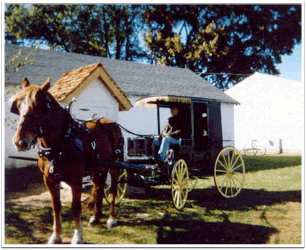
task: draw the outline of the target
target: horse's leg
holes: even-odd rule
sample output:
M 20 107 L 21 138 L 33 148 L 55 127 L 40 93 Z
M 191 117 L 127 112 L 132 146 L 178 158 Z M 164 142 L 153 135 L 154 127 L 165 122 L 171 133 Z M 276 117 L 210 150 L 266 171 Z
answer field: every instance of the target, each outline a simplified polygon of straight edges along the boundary
M 104 170 L 100 173 L 92 177 L 93 187 L 92 186 L 91 200 L 92 200 L 90 205 L 89 203 L 90 208 L 94 207 L 94 213 L 92 217 L 91 217 L 89 221 L 89 225 L 92 226 L 99 223 L 100 220 L 102 216 L 102 203 L 104 195 L 104 187 L 108 171 Z
M 82 181 L 71 185 L 72 197 L 72 206 L 71 208 L 75 218 L 75 224 L 74 235 L 71 241 L 71 244 L 80 244 L 84 243 L 83 238 L 83 228 L 81 218 L 81 209 L 82 211 L 81 204 L 82 182 Z
M 89 222 L 89 226 L 92 226 L 98 223 L 101 216 L 101 214 L 97 213 L 96 210 L 97 192 L 98 187 L 96 183 L 96 178 L 92 177 L 93 187 L 92 186 L 91 196 L 91 200 L 89 204 L 88 205 L 89 210 L 92 210 L 94 207 L 94 215 L 90 218 Z
M 111 176 L 110 199 L 111 197 L 110 212 L 109 217 L 107 221 L 107 228 L 109 228 L 113 227 L 117 225 L 117 223 L 115 219 L 116 215 L 115 210 L 115 200 L 117 193 L 117 189 L 119 174 L 119 169 L 111 166 L 109 171 Z
M 53 228 L 53 232 L 50 238 L 49 239 L 48 244 L 58 244 L 62 243 L 61 234 L 61 228 L 62 230 L 61 223 L 61 212 L 60 191 L 60 186 L 59 182 L 55 182 L 49 179 L 45 176 L 44 175 L 44 180 L 45 184 L 49 191 L 51 195 L 51 200 L 53 211 L 53 217 L 54 221 Z
M 104 187 L 107 176 L 108 171 L 106 170 L 105 170 L 100 173 L 92 177 L 93 186 L 92 193 L 92 198 L 91 196 L 92 202 L 91 207 L 94 206 L 94 213 L 92 217 L 90 218 L 89 225 L 94 225 L 99 223 L 100 219 L 102 216 L 102 208 L 104 193 Z

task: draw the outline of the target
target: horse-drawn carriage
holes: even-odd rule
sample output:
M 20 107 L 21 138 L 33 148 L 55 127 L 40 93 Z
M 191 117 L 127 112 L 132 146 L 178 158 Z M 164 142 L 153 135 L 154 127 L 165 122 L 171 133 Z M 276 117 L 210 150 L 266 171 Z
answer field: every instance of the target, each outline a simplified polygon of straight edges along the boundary
M 119 167 L 122 167 L 128 171 L 121 171 L 118 187 L 117 200 L 118 204 L 125 194 L 127 182 L 133 186 L 140 186 L 146 189 L 152 186 L 164 184 L 171 184 L 172 201 L 176 209 L 182 209 L 186 202 L 189 192 L 195 187 L 198 178 L 202 177 L 208 174 L 213 174 L 216 187 L 222 196 L 229 198 L 237 196 L 243 187 L 244 183 L 245 168 L 243 158 L 238 150 L 230 146 L 223 148 L 222 134 L 220 119 L 220 106 L 216 103 L 191 98 L 168 96 L 160 96 L 147 98 L 138 101 L 134 106 L 152 106 L 157 108 L 157 118 L 158 128 L 157 135 L 161 135 L 160 126 L 160 108 L 169 108 L 173 105 L 179 105 L 185 119 L 185 137 L 179 139 L 179 145 L 173 145 L 168 149 L 166 159 L 163 163 L 157 160 L 157 154 L 159 147 L 156 141 L 158 136 L 154 135 L 140 135 L 127 139 L 127 158 L 125 163 L 117 163 Z M 106 199 L 107 201 L 109 187 L 106 187 Z
M 186 137 L 181 138 L 178 146 L 170 148 L 165 162 L 160 162 L 156 157 L 157 148 L 154 143 L 154 136 L 142 136 L 128 139 L 127 148 L 127 158 L 125 162 L 123 155 L 124 142 L 122 132 L 119 125 L 106 118 L 94 119 L 87 121 L 79 121 L 71 116 L 69 108 L 63 108 L 48 91 L 50 87 L 50 78 L 41 86 L 33 85 L 25 78 L 22 83 L 23 89 L 12 97 L 10 111 L 20 116 L 20 120 L 13 141 L 17 151 L 26 151 L 37 145 L 39 149 L 38 154 L 38 165 L 43 175 L 44 181 L 50 193 L 53 210 L 54 222 L 53 233 L 49 239 L 49 243 L 61 243 L 61 219 L 60 182 L 64 181 L 70 186 L 73 194 L 72 207 L 76 224 L 72 243 L 83 243 L 83 232 L 81 218 L 81 206 L 82 178 L 89 174 L 93 183 L 92 198 L 89 206 L 94 209 L 94 213 L 89 222 L 92 225 L 97 224 L 102 217 L 102 204 L 103 192 L 110 205 L 110 211 L 106 226 L 111 227 L 116 225 L 115 203 L 123 197 L 126 189 L 127 182 L 140 183 L 150 186 L 162 184 L 171 184 L 172 198 L 174 206 L 178 209 L 182 209 L 186 202 L 188 193 L 194 186 L 193 179 L 199 177 L 208 172 L 213 172 L 215 183 L 220 193 L 225 197 L 233 197 L 239 194 L 244 184 L 245 166 L 240 153 L 233 146 L 223 148 L 220 103 L 211 101 L 206 102 L 195 98 L 167 97 L 157 97 L 140 100 L 136 105 L 156 105 L 158 112 L 158 127 L 160 129 L 159 108 L 168 107 L 174 103 L 180 104 L 186 119 Z M 111 186 L 104 188 L 108 171 L 111 176 Z

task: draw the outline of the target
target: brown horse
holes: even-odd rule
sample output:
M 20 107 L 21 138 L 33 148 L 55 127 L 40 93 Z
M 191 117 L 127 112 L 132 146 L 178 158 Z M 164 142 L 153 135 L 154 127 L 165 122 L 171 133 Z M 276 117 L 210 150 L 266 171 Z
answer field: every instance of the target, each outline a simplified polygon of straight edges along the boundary
M 81 210 L 81 202 L 82 180 L 83 176 L 90 175 L 92 179 L 93 185 L 90 207 L 94 209 L 94 215 L 90 218 L 90 225 L 98 223 L 102 213 L 102 201 L 104 193 L 104 186 L 108 170 L 111 175 L 111 187 L 110 194 L 111 198 L 110 213 L 107 222 L 108 229 L 116 224 L 115 217 L 115 199 L 118 181 L 119 169 L 111 165 L 105 164 L 123 159 L 123 139 L 121 131 L 118 125 L 106 118 L 103 118 L 84 123 L 79 122 L 72 118 L 68 110 L 60 106 L 60 105 L 48 91 L 50 84 L 50 77 L 42 86 L 30 85 L 28 80 L 25 77 L 22 84 L 23 89 L 11 98 L 11 112 L 20 115 L 20 121 L 15 135 L 13 141 L 17 151 L 27 151 L 36 145 L 40 145 L 38 165 L 43 174 L 44 182 L 50 193 L 53 210 L 54 221 L 53 232 L 48 242 L 51 244 L 61 243 L 61 213 L 60 190 L 60 182 L 63 181 L 71 186 L 72 194 L 72 211 L 75 217 L 75 226 L 74 235 L 71 242 L 73 244 L 78 244 L 83 243 L 82 233 Z

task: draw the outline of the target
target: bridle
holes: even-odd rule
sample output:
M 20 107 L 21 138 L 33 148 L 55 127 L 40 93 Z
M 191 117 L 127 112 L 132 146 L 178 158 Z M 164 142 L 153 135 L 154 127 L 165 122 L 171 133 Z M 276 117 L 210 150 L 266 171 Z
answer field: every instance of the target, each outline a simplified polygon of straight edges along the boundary
M 50 117 L 50 112 L 52 108 L 52 102 L 51 98 L 47 95 L 46 99 L 47 101 L 46 108 L 44 114 L 45 115 L 38 115 L 26 114 L 22 116 L 21 121 L 23 118 L 23 122 L 18 125 L 26 128 L 27 126 L 27 130 L 33 133 L 34 140 L 31 141 L 30 148 L 35 148 L 35 147 L 37 143 L 37 139 L 40 138 L 44 137 L 48 131 L 48 122 L 45 121 Z M 28 121 L 35 121 L 33 120 L 38 120 L 38 122 L 33 129 L 32 127 L 31 129 L 31 122 Z

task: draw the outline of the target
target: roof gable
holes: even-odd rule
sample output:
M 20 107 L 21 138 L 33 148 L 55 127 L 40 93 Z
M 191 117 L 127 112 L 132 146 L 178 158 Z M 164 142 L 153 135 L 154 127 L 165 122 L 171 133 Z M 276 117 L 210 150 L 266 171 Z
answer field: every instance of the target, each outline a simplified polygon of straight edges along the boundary
M 126 95 L 124 93 L 116 84 L 107 73 L 104 69 L 101 63 L 97 63 L 89 65 L 73 70 L 65 72 L 55 84 L 50 88 L 49 92 L 60 102 L 64 101 L 68 103 L 72 100 L 73 97 L 77 97 L 82 93 L 84 89 L 88 87 L 94 80 L 99 79 L 102 84 L 108 89 L 114 98 L 118 101 L 120 110 L 129 110 L 132 106 Z

